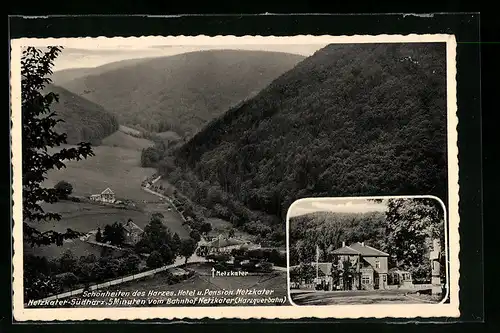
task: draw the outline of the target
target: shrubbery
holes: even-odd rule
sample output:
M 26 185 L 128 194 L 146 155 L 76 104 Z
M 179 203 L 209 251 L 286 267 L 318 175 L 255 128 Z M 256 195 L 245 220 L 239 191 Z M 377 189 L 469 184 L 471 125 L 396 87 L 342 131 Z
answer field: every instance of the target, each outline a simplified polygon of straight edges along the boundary
M 163 259 L 161 254 L 157 251 L 153 251 L 148 257 L 146 263 L 149 268 L 153 269 L 161 267 L 163 264 Z
M 166 227 L 162 221 L 163 219 L 163 215 L 159 213 L 154 213 L 149 223 L 145 228 L 140 240 L 136 243 L 135 247 L 136 253 L 146 253 L 151 255 L 156 252 L 161 258 L 163 264 L 167 265 L 173 263 L 176 257 L 181 254 L 180 251 L 182 242 L 177 233 L 172 234 L 170 230 Z
M 277 79 L 257 96 L 227 111 L 224 115 L 210 123 L 183 145 L 164 156 L 175 160 L 177 167 L 174 171 L 159 170 L 170 182 L 196 203 L 208 208 L 211 215 L 230 221 L 234 226 L 259 235 L 271 244 L 283 245 L 286 215 L 289 207 L 295 200 L 305 197 L 373 196 L 381 193 L 400 194 L 430 194 L 447 201 L 446 122 L 446 51 L 444 45 L 416 43 L 387 45 L 375 44 L 326 46 Z

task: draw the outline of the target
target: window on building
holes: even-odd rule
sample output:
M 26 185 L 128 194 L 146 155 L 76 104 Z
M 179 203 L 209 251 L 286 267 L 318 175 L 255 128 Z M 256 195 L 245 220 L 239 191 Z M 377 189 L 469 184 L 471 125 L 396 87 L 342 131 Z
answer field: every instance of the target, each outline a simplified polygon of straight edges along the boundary
M 375 262 L 375 268 L 380 268 L 380 262 L 381 261 L 377 260 Z
M 387 280 L 387 276 L 385 275 L 383 275 L 383 282 L 386 282 Z
M 370 282 L 370 277 L 368 276 L 363 276 L 361 280 L 362 284 L 369 284 Z

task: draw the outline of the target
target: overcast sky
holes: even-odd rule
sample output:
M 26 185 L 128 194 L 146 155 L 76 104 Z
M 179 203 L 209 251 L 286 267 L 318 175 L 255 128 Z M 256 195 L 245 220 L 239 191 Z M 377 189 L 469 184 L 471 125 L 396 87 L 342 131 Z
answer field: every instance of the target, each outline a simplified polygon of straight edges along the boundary
M 377 203 L 369 201 L 365 199 L 315 199 L 313 200 L 305 200 L 293 204 L 290 211 L 290 217 L 292 217 L 310 213 L 327 211 L 331 212 L 348 213 L 384 212 L 386 211 L 387 207 L 385 203 Z
M 109 63 L 123 60 L 156 57 L 169 56 L 189 52 L 204 50 L 230 49 L 237 50 L 253 50 L 283 52 L 309 56 L 327 44 L 278 44 L 274 45 L 270 44 L 264 45 L 253 44 L 243 45 L 177 45 L 152 45 L 148 46 L 140 45 L 132 45 L 96 45 L 83 48 L 65 47 L 55 62 L 54 71 L 66 69 L 96 67 Z

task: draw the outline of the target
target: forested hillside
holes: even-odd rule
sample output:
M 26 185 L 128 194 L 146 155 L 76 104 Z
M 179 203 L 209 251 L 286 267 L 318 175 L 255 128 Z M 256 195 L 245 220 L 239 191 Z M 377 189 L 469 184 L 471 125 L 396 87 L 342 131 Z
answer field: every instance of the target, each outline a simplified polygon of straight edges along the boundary
M 59 102 L 52 103 L 51 110 L 57 114 L 57 118 L 64 120 L 55 126 L 56 131 L 67 134 L 67 144 L 77 144 L 82 141 L 100 145 L 101 140 L 118 130 L 119 126 L 117 119 L 110 113 L 100 106 L 70 92 L 63 88 L 54 85 L 50 85 L 44 90 L 56 93 L 59 97 Z
M 64 87 L 108 109 L 119 119 L 120 123 L 136 129 L 151 132 L 160 132 L 173 131 L 182 136 L 189 136 L 205 124 L 239 102 L 256 94 L 274 79 L 294 66 L 305 57 L 297 55 L 275 52 L 224 50 L 212 50 L 210 51 L 191 52 L 173 56 L 124 62 L 120 68 L 119 63 L 109 70 L 95 70 L 87 75 L 65 82 Z
M 425 194 L 436 195 L 446 202 L 447 190 L 446 122 L 446 69 L 445 44 L 359 44 L 355 45 L 330 45 L 320 50 L 277 79 L 257 96 L 213 121 L 172 155 L 165 158 L 162 171 L 174 184 L 182 186 L 187 194 L 211 209 L 213 213 L 243 226 L 255 221 L 256 217 L 251 211 L 258 211 L 277 218 L 265 224 L 276 224 L 284 229 L 284 221 L 288 207 L 297 198 L 312 196 L 355 196 Z
M 290 265 L 296 265 L 302 262 L 314 262 L 316 259 L 316 246 L 318 246 L 320 251 L 319 262 L 325 262 L 333 260 L 328 252 L 341 247 L 343 242 L 350 244 L 356 242 L 364 242 L 369 245 L 379 249 L 385 248 L 385 243 L 386 239 L 385 232 L 386 224 L 384 212 L 353 213 L 317 212 L 303 215 L 291 218 L 289 232 L 290 241 L 289 245 L 290 261 Z

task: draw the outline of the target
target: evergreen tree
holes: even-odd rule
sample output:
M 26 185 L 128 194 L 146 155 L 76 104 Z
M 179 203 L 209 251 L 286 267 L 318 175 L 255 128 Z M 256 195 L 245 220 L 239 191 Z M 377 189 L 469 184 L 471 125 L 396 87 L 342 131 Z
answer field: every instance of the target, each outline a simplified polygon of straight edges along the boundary
M 172 242 L 170 245 L 170 247 L 175 257 L 176 256 L 179 254 L 179 253 L 181 245 L 181 240 L 178 234 L 176 233 L 175 232 L 172 238 Z
M 208 222 L 206 222 L 202 224 L 200 228 L 200 232 L 206 235 L 211 231 L 212 231 L 212 225 Z
M 197 244 L 193 239 L 189 238 L 183 240 L 181 244 L 180 253 L 185 259 L 185 264 L 187 264 L 188 260 L 194 253 L 196 249 L 197 245 Z
M 193 230 L 190 232 L 190 236 L 194 241 L 199 242 L 201 240 L 201 236 L 199 232 L 197 230 Z
M 102 238 L 103 238 L 101 231 L 101 230 L 99 227 L 96 234 L 96 242 L 102 242 Z

